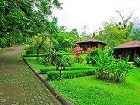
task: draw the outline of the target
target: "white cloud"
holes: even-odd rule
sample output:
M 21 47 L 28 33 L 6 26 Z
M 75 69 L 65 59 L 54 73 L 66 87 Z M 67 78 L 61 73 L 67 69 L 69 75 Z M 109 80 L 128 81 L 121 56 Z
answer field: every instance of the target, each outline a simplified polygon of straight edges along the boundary
M 81 33 L 82 30 L 84 25 L 87 25 L 88 34 L 89 33 L 96 31 L 99 27 L 100 28 L 103 22 L 108 21 L 112 17 L 116 17 L 115 10 L 119 10 L 125 13 L 130 14 L 128 13 L 134 11 L 134 17 L 140 16 L 140 5 L 139 7 L 140 1 L 138 0 L 59 0 L 64 4 L 62 5 L 63 9 L 59 11 L 58 10 L 53 13 L 58 17 L 59 26 L 60 25 L 66 26 L 69 30 L 73 28 L 77 28 Z

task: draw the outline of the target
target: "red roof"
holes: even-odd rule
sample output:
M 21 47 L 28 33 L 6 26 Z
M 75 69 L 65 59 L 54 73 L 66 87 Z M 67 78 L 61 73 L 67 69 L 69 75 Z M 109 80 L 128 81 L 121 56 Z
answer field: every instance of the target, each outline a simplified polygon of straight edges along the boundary
M 129 41 L 131 42 L 127 42 L 123 44 L 121 44 L 118 46 L 114 47 L 115 49 L 122 48 L 129 48 L 140 47 L 140 41 Z
M 86 40 L 77 42 L 77 44 L 80 43 L 93 42 L 97 42 L 106 44 L 104 42 L 94 39 L 88 39 Z

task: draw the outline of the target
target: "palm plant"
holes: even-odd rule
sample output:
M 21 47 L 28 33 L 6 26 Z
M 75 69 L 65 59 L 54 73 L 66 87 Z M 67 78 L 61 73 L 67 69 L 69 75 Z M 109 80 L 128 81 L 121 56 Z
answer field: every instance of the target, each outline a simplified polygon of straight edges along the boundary
M 94 65 L 96 66 L 95 77 L 99 79 L 112 81 L 115 82 L 120 82 L 124 81 L 126 76 L 127 76 L 128 73 L 130 68 L 132 67 L 130 63 L 128 63 L 128 58 L 125 60 L 120 59 L 116 60 L 113 56 L 113 55 L 106 53 L 103 51 L 99 49 L 95 49 L 97 50 L 90 53 L 95 55 L 94 56 L 92 55 L 93 57 L 92 58 L 94 62 L 95 60 Z

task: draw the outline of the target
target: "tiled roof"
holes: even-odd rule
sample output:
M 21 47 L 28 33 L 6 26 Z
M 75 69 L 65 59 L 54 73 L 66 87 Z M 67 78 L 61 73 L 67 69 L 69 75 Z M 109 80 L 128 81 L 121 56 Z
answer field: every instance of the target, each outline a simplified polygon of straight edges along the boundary
M 118 46 L 114 47 L 115 49 L 122 48 L 129 48 L 140 47 L 140 41 L 129 41 L 131 42 L 127 42 L 123 44 L 121 44 Z

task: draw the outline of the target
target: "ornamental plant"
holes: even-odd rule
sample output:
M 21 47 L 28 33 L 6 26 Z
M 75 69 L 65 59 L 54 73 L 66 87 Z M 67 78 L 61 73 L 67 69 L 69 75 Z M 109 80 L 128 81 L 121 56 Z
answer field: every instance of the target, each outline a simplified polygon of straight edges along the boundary
M 81 47 L 77 45 L 77 47 L 75 47 L 72 53 L 72 54 L 76 56 L 76 60 L 77 60 L 79 64 L 80 60 L 80 57 L 83 52 L 84 51 L 80 48 Z
M 57 71 L 60 66 L 63 70 L 65 70 L 65 67 L 68 67 L 72 65 L 73 63 L 73 62 L 70 56 L 66 55 L 58 54 L 56 57 L 55 66 L 56 64 L 56 67 Z
M 87 64 L 90 64 L 90 53 L 92 50 L 92 48 L 86 48 L 88 49 L 84 52 L 87 54 L 86 59 Z
M 85 50 L 86 54 L 88 54 L 89 55 L 92 50 L 92 48 L 87 48 L 86 52 Z
M 92 59 L 91 58 L 90 54 L 92 50 L 95 50 L 96 48 L 97 47 L 93 47 L 91 48 L 87 48 L 86 53 L 87 54 L 86 59 L 87 64 L 90 64 Z
M 128 57 L 126 60 L 118 59 L 116 60 L 113 55 L 106 53 L 103 51 L 99 49 L 95 49 L 97 50 L 93 50 L 90 54 L 91 56 L 93 61 L 92 62 L 94 66 L 95 64 L 96 69 L 95 73 L 95 77 L 98 79 L 110 81 L 116 82 L 120 82 L 125 81 L 125 79 L 129 71 L 129 69 L 133 67 L 129 62 L 128 64 L 128 59 L 129 61 Z
M 87 48 L 86 52 L 85 50 L 86 54 L 88 54 L 89 55 L 92 50 L 96 49 L 96 47 L 91 47 L 93 48 L 88 47 L 90 48 Z

